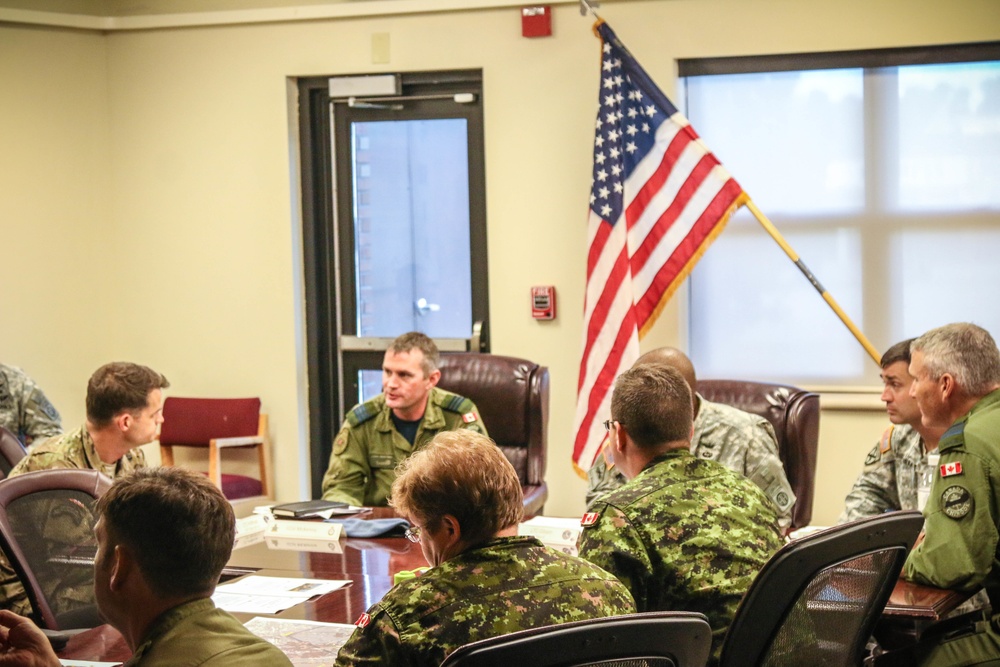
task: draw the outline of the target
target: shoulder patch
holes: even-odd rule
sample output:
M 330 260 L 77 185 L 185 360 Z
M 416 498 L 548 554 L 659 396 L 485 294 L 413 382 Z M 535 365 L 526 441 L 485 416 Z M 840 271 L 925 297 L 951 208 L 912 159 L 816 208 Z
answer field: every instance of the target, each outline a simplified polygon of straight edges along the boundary
M 958 461 L 947 463 L 939 465 L 941 478 L 963 474 L 962 462 Z
M 355 623 L 356 626 L 360 628 L 364 628 L 368 626 L 371 620 L 370 615 L 366 612 L 359 617 Z
M 866 458 L 865 463 L 866 467 L 874 464 L 881 460 L 882 451 L 880 445 L 876 445 L 869 453 Z
M 599 518 L 599 514 L 595 512 L 589 512 L 584 514 L 581 520 L 581 526 L 585 527 L 589 527 L 595 525 Z
M 880 443 L 880 453 L 885 454 L 891 450 L 891 439 L 894 428 L 894 426 L 890 426 L 883 434 Z
M 942 492 L 940 500 L 942 512 L 948 517 L 956 520 L 964 517 L 970 513 L 974 505 L 974 500 L 969 490 L 962 486 L 958 485 L 954 485 L 947 488 Z
M 347 429 L 342 429 L 335 438 L 332 449 L 334 455 L 341 455 L 346 449 L 348 442 L 348 436 Z

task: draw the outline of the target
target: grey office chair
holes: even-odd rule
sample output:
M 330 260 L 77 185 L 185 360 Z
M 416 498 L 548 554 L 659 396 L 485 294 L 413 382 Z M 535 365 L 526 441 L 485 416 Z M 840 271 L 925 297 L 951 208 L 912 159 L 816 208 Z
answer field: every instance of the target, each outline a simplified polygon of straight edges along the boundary
M 536 628 L 471 643 L 456 650 L 446 658 L 441 667 L 606 667 L 626 665 L 643 665 L 647 667 L 702 667 L 707 664 L 711 643 L 711 629 L 704 614 L 691 612 L 652 612 L 586 620 Z

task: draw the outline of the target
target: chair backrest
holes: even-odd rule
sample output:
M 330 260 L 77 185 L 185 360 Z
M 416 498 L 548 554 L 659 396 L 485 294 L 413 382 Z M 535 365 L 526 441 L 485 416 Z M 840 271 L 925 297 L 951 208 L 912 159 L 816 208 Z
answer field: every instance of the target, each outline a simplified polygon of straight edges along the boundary
M 93 503 L 111 486 L 111 479 L 92 469 L 59 469 L 38 471 L 0 480 L 0 545 L 28 595 L 34 620 L 44 629 L 59 630 L 74 627 L 93 627 L 103 622 L 97 615 L 93 594 L 93 559 L 96 549 L 93 533 L 94 518 L 92 512 Z M 81 626 L 82 619 L 89 619 L 90 623 Z
M 878 515 L 818 532 L 787 544 L 766 563 L 745 595 L 724 640 L 720 666 L 750 665 L 763 666 L 819 664 L 829 666 L 861 665 L 866 643 L 891 593 L 911 547 L 923 525 L 922 513 L 911 510 Z
M 441 667 L 559 667 L 637 664 L 653 667 L 702 667 L 707 663 L 711 644 L 711 629 L 704 614 L 690 612 L 651 612 L 579 621 L 531 629 L 471 643 L 456 650 L 446 658 Z
M 163 411 L 164 422 L 161 426 L 159 442 L 164 446 L 208 447 L 210 440 L 216 438 L 254 436 L 258 434 L 261 402 L 259 398 L 190 398 L 170 396 L 164 400 Z
M 773 425 L 777 440 L 778 452 L 791 487 L 796 496 L 791 528 L 795 529 L 809 525 L 812 514 L 819 433 L 820 407 L 818 395 L 793 386 L 738 380 L 697 380 L 698 393 L 709 401 L 722 403 L 765 418 Z
M 5 478 L 9 474 L 11 470 L 26 454 L 26 450 L 22 444 L 14 434 L 4 427 L 0 427 L 0 479 Z
M 527 360 L 499 355 L 471 353 L 447 353 L 441 355 L 439 387 L 471 399 L 478 407 L 489 434 L 511 462 L 518 474 L 522 485 L 540 485 L 544 483 L 549 405 L 549 369 Z

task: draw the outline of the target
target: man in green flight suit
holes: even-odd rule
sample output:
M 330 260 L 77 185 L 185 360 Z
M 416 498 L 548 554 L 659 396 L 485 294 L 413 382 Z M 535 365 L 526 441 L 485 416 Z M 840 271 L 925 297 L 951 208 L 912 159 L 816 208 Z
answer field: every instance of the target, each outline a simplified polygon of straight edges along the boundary
M 918 645 L 879 657 L 876 665 L 994 665 L 1000 663 L 1000 565 L 1000 475 L 1000 353 L 990 333 L 974 324 L 954 323 L 926 332 L 912 343 L 909 371 L 914 379 L 910 392 L 919 406 L 924 427 L 947 426 L 939 442 L 940 459 L 924 512 L 924 534 L 904 564 L 903 577 L 914 582 L 963 591 L 974 591 L 983 585 L 993 603 L 993 613 L 978 611 L 957 619 L 948 619 L 924 632 Z
M 419 332 L 410 332 L 397 337 L 386 351 L 383 362 L 382 394 L 353 408 L 348 414 L 334 441 L 330 462 L 322 483 L 322 498 L 361 506 L 386 506 L 395 476 L 394 470 L 398 464 L 423 447 L 439 432 L 465 428 L 488 436 L 477 407 L 471 400 L 436 387 L 440 378 L 438 349 L 430 338 Z

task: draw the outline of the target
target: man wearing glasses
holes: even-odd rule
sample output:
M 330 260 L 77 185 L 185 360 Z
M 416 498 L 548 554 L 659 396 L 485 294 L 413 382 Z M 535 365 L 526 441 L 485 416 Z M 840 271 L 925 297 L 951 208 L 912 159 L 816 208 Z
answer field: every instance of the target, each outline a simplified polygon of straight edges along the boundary
M 429 445 L 406 460 L 392 488 L 391 505 L 412 523 L 406 537 L 419 544 L 431 570 L 398 584 L 356 621 L 357 628 L 338 654 L 336 666 L 389 665 L 438 666 L 450 652 L 470 642 L 535 627 L 635 612 L 634 603 L 626 588 L 609 573 L 585 561 L 542 545 L 535 537 L 516 535 L 523 512 L 522 489 L 514 468 L 489 438 L 466 430 L 439 433 Z
M 612 420 L 608 421 L 616 465 L 629 481 L 623 486 L 602 496 L 582 519 L 583 529 L 578 543 L 580 556 L 616 575 L 632 592 L 638 611 L 693 611 L 705 614 L 713 631 L 713 665 L 717 663 L 724 635 L 743 596 L 759 570 L 783 542 L 773 505 L 758 486 L 721 464 L 692 455 L 690 448 L 692 429 L 692 401 L 689 386 L 679 371 L 663 364 L 641 364 L 623 373 L 616 381 L 611 403 Z

